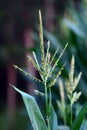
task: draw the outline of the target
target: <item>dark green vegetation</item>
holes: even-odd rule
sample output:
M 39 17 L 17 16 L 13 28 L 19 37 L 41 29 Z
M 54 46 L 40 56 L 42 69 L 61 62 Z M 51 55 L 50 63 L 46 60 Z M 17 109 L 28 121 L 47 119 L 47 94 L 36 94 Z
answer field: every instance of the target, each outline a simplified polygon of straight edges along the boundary
M 34 97 L 16 88 L 15 86 L 11 85 L 17 92 L 21 94 L 22 97 L 26 107 L 28 114 L 29 117 L 34 130 L 41 130 L 39 129 L 46 130 L 56 130 L 60 129 L 61 130 L 64 128 L 64 130 L 68 130 L 69 129 L 74 130 L 78 129 L 76 130 L 82 129 L 83 126 L 84 130 L 86 128 L 84 124 L 82 127 L 82 122 L 87 111 L 87 103 L 82 107 L 81 111 L 78 112 L 77 117 L 73 112 L 73 108 L 75 103 L 80 97 L 82 93 L 77 91 L 77 86 L 81 77 L 81 71 L 75 78 L 75 70 L 74 72 L 75 66 L 75 61 L 74 56 L 72 56 L 70 69 L 69 70 L 68 75 L 68 79 L 66 79 L 65 84 L 65 91 L 64 93 L 64 89 L 62 86 L 62 81 L 60 84 L 60 92 L 61 98 L 60 103 L 58 100 L 58 105 L 63 119 L 64 121 L 64 127 L 57 123 L 59 122 L 60 122 L 59 117 L 58 115 L 58 122 L 57 121 L 57 116 L 54 109 L 52 101 L 53 96 L 52 94 L 52 90 L 51 88 L 55 86 L 59 76 L 60 76 L 63 69 L 64 69 L 65 63 L 62 66 L 58 71 L 59 72 L 54 73 L 57 68 L 58 65 L 60 60 L 66 49 L 68 44 L 66 44 L 64 48 L 57 58 L 55 60 L 56 55 L 59 50 L 59 47 L 57 47 L 57 48 L 52 56 L 51 57 L 50 48 L 50 41 L 48 41 L 46 50 L 46 54 L 45 52 L 43 36 L 43 28 L 42 23 L 41 12 L 39 11 L 40 30 L 40 47 L 41 61 L 40 59 L 41 65 L 39 62 L 37 58 L 37 56 L 35 52 L 31 53 L 33 54 L 33 59 L 31 56 L 27 56 L 29 61 L 30 62 L 31 62 L 34 67 L 38 72 L 40 76 L 40 79 L 29 73 L 20 68 L 16 65 L 14 65 L 15 69 L 17 69 L 24 73 L 24 74 L 28 76 L 33 80 L 43 85 L 43 92 L 41 91 L 35 90 L 35 92 L 36 94 L 44 97 L 45 99 L 45 120 L 36 102 Z M 73 113 L 75 117 L 73 119 Z M 76 104 L 76 108 L 77 110 L 77 106 Z M 66 129 L 66 125 L 68 126 Z M 65 94 L 66 91 L 66 96 Z

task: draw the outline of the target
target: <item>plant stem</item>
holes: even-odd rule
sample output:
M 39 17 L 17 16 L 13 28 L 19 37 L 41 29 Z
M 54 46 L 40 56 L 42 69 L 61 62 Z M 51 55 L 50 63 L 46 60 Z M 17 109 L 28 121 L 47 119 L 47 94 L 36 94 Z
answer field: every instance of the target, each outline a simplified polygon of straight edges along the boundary
M 72 100 L 71 98 L 70 105 L 70 126 L 72 126 Z
M 48 106 L 48 100 L 47 87 L 46 82 L 44 82 L 45 89 L 45 93 L 46 103 L 46 115 L 48 112 L 47 113 Z
M 49 86 L 49 107 L 48 111 L 49 113 L 48 112 L 49 116 L 48 114 L 49 118 L 48 116 L 49 120 L 49 130 L 51 130 L 51 115 L 52 103 L 52 99 L 51 92 L 51 88 Z
M 50 93 L 50 100 L 48 102 L 48 93 L 47 88 L 48 90 L 46 81 L 44 82 L 45 88 L 45 92 L 46 104 L 46 110 L 47 122 L 48 130 L 51 130 L 50 121 L 51 117 L 50 119 L 51 115 L 50 112 L 51 114 L 51 107 L 50 109 L 51 105 L 51 90 Z M 49 90 L 50 90 L 50 89 L 49 88 Z

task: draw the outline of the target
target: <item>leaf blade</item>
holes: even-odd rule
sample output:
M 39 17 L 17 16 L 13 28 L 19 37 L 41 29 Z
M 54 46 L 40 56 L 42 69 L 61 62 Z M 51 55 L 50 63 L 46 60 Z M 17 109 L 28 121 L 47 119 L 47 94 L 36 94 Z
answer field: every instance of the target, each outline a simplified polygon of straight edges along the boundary
M 79 113 L 72 126 L 71 125 L 71 130 L 79 130 L 82 123 L 84 117 L 87 111 L 87 102 L 86 102 Z
M 52 107 L 51 112 L 51 128 L 52 126 L 51 130 L 58 130 L 58 125 L 56 112 L 55 111 L 53 105 L 50 107 Z
M 22 97 L 26 108 L 28 113 L 28 115 L 31 121 L 32 125 L 34 129 L 35 130 L 47 130 L 47 127 L 42 115 L 38 106 L 33 96 L 30 95 L 16 88 L 15 86 L 11 85 L 17 92 L 21 94 Z

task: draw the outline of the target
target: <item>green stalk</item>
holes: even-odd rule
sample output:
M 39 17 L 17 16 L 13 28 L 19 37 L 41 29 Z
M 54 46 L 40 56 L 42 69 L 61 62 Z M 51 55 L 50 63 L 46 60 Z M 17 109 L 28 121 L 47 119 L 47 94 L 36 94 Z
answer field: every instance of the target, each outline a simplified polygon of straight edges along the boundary
M 70 126 L 72 126 L 72 93 L 71 95 L 70 106 Z
M 49 124 L 50 122 L 49 126 L 50 124 L 50 130 L 51 130 L 51 111 L 52 101 L 51 88 L 49 86 L 49 95 L 50 93 L 49 102 Z
M 71 109 L 70 116 L 70 126 L 72 126 L 72 105 L 70 105 Z
M 47 86 L 45 81 L 44 83 L 45 88 L 45 92 L 46 104 L 46 115 L 48 112 L 47 113 L 48 108 L 48 99 L 47 90 Z
M 49 87 L 50 96 L 50 100 L 48 102 L 48 93 L 47 89 L 48 89 L 46 81 L 44 83 L 45 88 L 45 92 L 46 104 L 46 110 L 47 122 L 48 130 L 51 130 L 51 123 L 50 125 L 51 117 L 51 89 Z

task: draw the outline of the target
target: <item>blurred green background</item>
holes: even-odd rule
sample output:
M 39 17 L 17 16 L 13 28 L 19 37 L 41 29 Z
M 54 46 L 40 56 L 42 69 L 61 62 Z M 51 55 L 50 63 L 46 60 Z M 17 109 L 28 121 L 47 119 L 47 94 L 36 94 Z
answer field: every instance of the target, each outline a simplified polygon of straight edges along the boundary
M 29 71 L 39 77 L 38 73 L 34 71 L 32 67 L 26 60 L 26 55 L 31 53 L 33 49 L 36 53 L 39 60 L 40 59 L 39 36 L 39 31 L 38 26 L 39 22 L 38 17 L 38 10 L 41 9 L 43 18 L 44 34 L 44 41 L 45 45 L 48 40 L 52 41 L 51 42 L 51 53 L 53 53 L 59 43 L 60 46 L 60 50 L 58 54 L 59 55 L 61 51 L 64 47 L 67 42 L 69 43 L 68 47 L 66 51 L 61 59 L 59 65 L 59 69 L 66 60 L 67 62 L 65 68 L 61 76 L 64 81 L 67 76 L 69 70 L 70 62 L 72 54 L 74 55 L 76 60 L 75 67 L 75 75 L 82 71 L 82 77 L 78 86 L 78 90 L 82 90 L 82 95 L 79 102 L 82 104 L 87 100 L 87 0 L 48 0 L 23 0 L 19 1 L 15 0 L 0 0 L 0 129 L 3 130 L 20 130 L 18 129 L 25 130 L 32 130 L 24 105 L 21 98 L 9 85 L 9 83 L 16 85 L 17 87 L 34 95 L 33 90 L 34 88 L 38 88 L 42 91 L 44 90 L 36 83 L 31 84 L 32 80 L 25 76 L 19 72 L 14 70 L 13 65 L 14 63 L 25 69 L 30 69 Z M 55 99 L 59 99 L 58 82 L 53 90 L 53 101 L 57 111 Z M 40 97 L 35 97 L 43 112 L 44 100 L 42 97 L 42 102 Z

